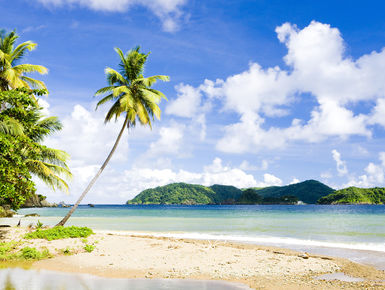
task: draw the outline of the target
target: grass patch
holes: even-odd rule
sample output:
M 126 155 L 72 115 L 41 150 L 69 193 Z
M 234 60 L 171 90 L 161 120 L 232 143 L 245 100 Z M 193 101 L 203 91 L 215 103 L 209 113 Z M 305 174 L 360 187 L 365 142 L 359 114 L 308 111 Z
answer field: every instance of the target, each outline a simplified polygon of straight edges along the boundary
M 63 254 L 66 255 L 72 255 L 73 254 L 73 250 L 72 252 L 71 248 L 67 247 L 64 249 L 62 249 Z
M 84 250 L 90 253 L 95 249 L 95 246 L 90 244 L 86 244 L 84 247 Z
M 47 248 L 42 251 L 40 251 L 33 247 L 28 247 L 20 248 L 21 242 L 17 242 L 11 241 L 13 242 L 4 242 L 0 243 L 0 262 L 18 261 L 31 260 L 38 260 L 52 257 Z
M 38 260 L 51 257 L 51 255 L 48 250 L 49 249 L 44 249 L 44 250 L 40 252 L 40 251 L 33 247 L 25 247 L 21 249 L 20 254 L 20 258 L 27 260 Z
M 59 226 L 52 228 L 43 230 L 39 229 L 33 232 L 29 233 L 24 236 L 25 239 L 45 239 L 49 241 L 53 240 L 69 238 L 86 238 L 92 234 L 93 234 L 93 232 L 90 228 L 86 227 L 80 227 L 72 226 L 68 227 Z

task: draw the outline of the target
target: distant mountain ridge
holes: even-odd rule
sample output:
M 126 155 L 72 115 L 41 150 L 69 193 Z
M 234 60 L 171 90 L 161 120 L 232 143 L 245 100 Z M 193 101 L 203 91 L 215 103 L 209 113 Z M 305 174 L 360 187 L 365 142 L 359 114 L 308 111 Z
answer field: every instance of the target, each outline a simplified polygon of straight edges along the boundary
M 202 185 L 181 183 L 174 183 L 145 190 L 138 194 L 134 199 L 127 201 L 127 204 L 185 204 L 189 205 L 198 204 L 256 204 L 259 199 L 261 204 L 265 201 L 270 201 L 267 203 L 287 203 L 291 204 L 296 200 L 300 200 L 306 203 L 316 203 L 322 197 L 334 192 L 334 190 L 321 182 L 314 180 L 308 180 L 300 183 L 284 186 L 276 186 L 254 189 L 255 193 L 262 198 L 251 197 L 250 191 L 246 197 L 243 190 L 232 186 L 216 184 L 208 187 Z

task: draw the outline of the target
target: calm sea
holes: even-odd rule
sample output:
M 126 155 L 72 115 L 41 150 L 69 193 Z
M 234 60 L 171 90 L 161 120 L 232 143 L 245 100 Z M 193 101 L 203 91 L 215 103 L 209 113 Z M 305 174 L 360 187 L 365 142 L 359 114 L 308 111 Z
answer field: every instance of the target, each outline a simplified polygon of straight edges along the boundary
M 301 205 L 297 206 L 289 205 L 263 205 L 237 206 L 225 205 L 219 206 L 211 205 L 207 206 L 137 205 L 95 205 L 95 207 L 80 206 L 68 223 L 68 225 L 88 226 L 96 230 L 136 232 L 151 233 L 155 235 L 205 239 L 216 239 L 268 245 L 273 245 L 317 253 L 347 257 L 359 262 L 369 263 L 385 269 L 385 205 Z M 19 210 L 19 215 L 6 222 L 16 224 L 20 218 L 22 225 L 36 223 L 38 219 L 46 225 L 55 225 L 67 212 L 69 208 L 32 208 Z M 37 213 L 41 216 L 37 218 L 21 218 L 21 214 Z M 0 224 L 6 221 L 0 219 Z

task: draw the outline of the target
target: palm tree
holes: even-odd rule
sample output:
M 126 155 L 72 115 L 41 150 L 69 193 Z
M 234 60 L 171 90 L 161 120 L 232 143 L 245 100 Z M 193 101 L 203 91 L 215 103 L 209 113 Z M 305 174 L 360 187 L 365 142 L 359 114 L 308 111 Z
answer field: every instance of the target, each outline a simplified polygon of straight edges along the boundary
M 53 134 L 53 133 L 62 129 L 62 125 L 57 117 L 50 117 L 42 118 L 41 114 L 37 112 L 33 112 L 29 117 L 33 125 L 24 132 L 31 141 L 38 145 L 31 148 L 26 147 L 23 153 L 25 160 L 24 162 L 28 168 L 30 173 L 36 176 L 53 189 L 58 189 L 67 192 L 69 188 L 67 182 L 61 177 L 63 176 L 69 179 L 73 176 L 72 175 L 67 164 L 66 163 L 69 158 L 69 154 L 64 151 L 47 147 L 40 143 L 49 135 Z
M 138 120 L 140 124 L 152 126 L 151 120 L 154 120 L 154 116 L 160 120 L 161 111 L 158 105 L 162 98 L 166 98 L 164 94 L 157 90 L 150 88 L 155 84 L 157 80 L 168 81 L 170 77 L 163 75 L 157 75 L 145 78 L 143 74 L 145 64 L 149 55 L 139 52 L 140 48 L 138 45 L 135 49 L 128 51 L 126 55 L 118 48 L 114 48 L 120 57 L 119 72 L 111 68 L 107 67 L 105 70 L 108 86 L 100 89 L 95 94 L 95 96 L 102 95 L 106 95 L 97 103 L 97 107 L 110 101 L 114 102 L 112 106 L 109 110 L 105 118 L 105 124 L 115 118 L 115 122 L 123 113 L 124 117 L 123 125 L 111 151 L 95 176 L 91 181 L 69 212 L 58 224 L 58 226 L 63 226 L 75 210 L 96 181 L 110 160 L 115 151 L 125 129 L 135 126 Z
M 0 136 L 7 138 L 18 145 L 17 153 L 21 158 L 24 165 L 32 175 L 35 175 L 48 185 L 54 189 L 59 189 L 68 192 L 68 185 L 62 177 L 71 178 L 71 173 L 66 163 L 70 156 L 65 151 L 50 148 L 43 145 L 42 143 L 46 137 L 62 129 L 62 125 L 57 117 L 44 117 L 41 113 L 41 108 L 35 100 L 31 96 L 43 93 L 36 90 L 23 89 L 12 90 L 0 92 L 0 103 L 4 105 L 4 109 L 0 113 Z
M 29 88 L 46 89 L 44 82 L 32 78 L 25 75 L 26 73 L 37 72 L 41 74 L 46 74 L 49 70 L 42 65 L 22 64 L 17 64 L 20 59 L 25 55 L 27 51 L 30 51 L 36 48 L 37 44 L 30 41 L 24 42 L 14 47 L 15 43 L 19 36 L 13 31 L 7 34 L 3 31 L 0 31 L 0 91 L 3 91 L 22 87 Z

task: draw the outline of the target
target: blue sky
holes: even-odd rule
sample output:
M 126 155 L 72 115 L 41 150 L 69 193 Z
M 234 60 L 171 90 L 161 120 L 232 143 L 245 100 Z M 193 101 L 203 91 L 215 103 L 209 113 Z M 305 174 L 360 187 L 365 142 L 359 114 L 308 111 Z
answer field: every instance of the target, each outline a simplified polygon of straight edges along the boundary
M 385 6 L 381 1 L 371 1 L 369 5 L 359 1 L 204 1 L 180 0 L 58 0 L 10 1 L 0 0 L 1 15 L 0 26 L 8 30 L 17 29 L 21 41 L 32 40 L 38 43 L 38 48 L 27 56 L 26 62 L 43 65 L 49 68 L 48 76 L 34 76 L 45 81 L 51 94 L 41 102 L 49 114 L 59 116 L 64 125 L 63 131 L 47 140 L 48 144 L 68 151 L 72 157 L 70 164 L 74 175 L 69 195 L 51 191 L 38 182 L 38 192 L 49 196 L 49 200 L 74 202 L 109 152 L 121 123 L 104 125 L 103 118 L 106 108 L 95 111 L 94 92 L 105 85 L 104 67 L 117 68 L 118 60 L 114 46 L 126 51 L 138 45 L 151 53 L 145 74 L 168 74 L 171 82 L 159 84 L 155 87 L 165 93 L 170 101 L 161 103 L 163 114 L 151 132 L 148 128 L 137 127 L 125 135 L 114 158 L 85 202 L 102 203 L 122 203 L 146 188 L 180 181 L 210 185 L 215 183 L 230 184 L 241 187 L 279 185 L 311 179 L 316 179 L 336 188 L 354 185 L 365 187 L 384 186 L 385 156 L 385 73 L 385 21 L 382 16 Z

